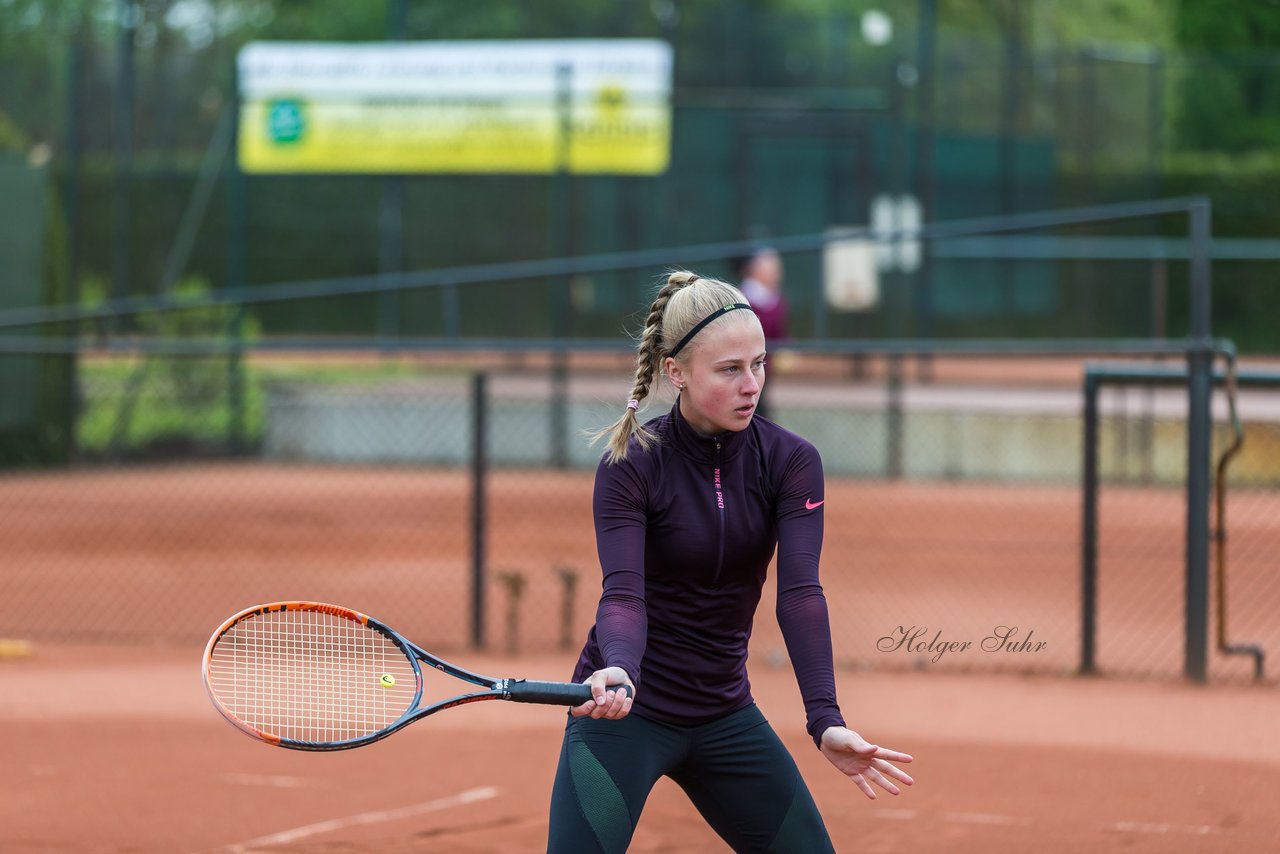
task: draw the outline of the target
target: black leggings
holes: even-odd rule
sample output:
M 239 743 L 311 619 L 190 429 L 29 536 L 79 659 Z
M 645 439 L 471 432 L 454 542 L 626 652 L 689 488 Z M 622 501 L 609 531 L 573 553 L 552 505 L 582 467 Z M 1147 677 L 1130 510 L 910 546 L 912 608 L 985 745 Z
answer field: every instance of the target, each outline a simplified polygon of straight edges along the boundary
M 633 713 L 619 721 L 571 718 L 567 725 L 551 800 L 548 853 L 625 852 L 649 793 L 659 777 L 668 776 L 682 788 L 708 823 L 737 852 L 803 852 L 809 854 L 834 851 L 820 814 L 791 756 L 757 707 L 753 705 L 718 720 L 697 726 L 678 726 L 652 721 Z

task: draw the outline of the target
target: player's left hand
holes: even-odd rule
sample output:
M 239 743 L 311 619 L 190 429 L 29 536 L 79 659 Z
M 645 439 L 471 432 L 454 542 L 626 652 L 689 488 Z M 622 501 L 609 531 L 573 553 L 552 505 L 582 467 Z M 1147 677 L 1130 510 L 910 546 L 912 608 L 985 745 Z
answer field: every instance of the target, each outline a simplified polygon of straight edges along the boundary
M 901 793 L 893 779 L 910 786 L 915 780 L 890 762 L 908 763 L 914 760 L 911 755 L 870 744 L 856 732 L 841 726 L 831 726 L 822 735 L 820 749 L 824 756 L 839 770 L 851 779 L 869 799 L 877 798 L 872 782 L 895 796 Z
M 627 716 L 631 709 L 635 691 L 634 684 L 625 671 L 619 667 L 609 667 L 595 671 L 585 682 L 592 687 L 593 699 L 570 710 L 574 717 L 589 716 L 596 719 L 618 720 Z M 625 685 L 630 691 L 616 690 Z

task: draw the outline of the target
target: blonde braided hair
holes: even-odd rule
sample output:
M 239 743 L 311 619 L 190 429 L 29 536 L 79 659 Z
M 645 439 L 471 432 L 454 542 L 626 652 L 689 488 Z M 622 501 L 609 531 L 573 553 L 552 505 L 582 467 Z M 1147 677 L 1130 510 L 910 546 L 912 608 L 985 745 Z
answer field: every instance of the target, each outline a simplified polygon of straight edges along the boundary
M 695 273 L 683 270 L 677 270 L 670 273 L 653 300 L 638 340 L 636 370 L 626 410 L 614 423 L 591 434 L 593 442 L 607 437 L 607 459 L 611 465 L 626 458 L 630 439 L 634 436 L 642 450 L 647 450 L 658 441 L 658 437 L 640 423 L 637 411 L 641 402 L 648 397 L 655 380 L 661 373 L 664 360 L 680 340 L 701 320 L 717 308 L 727 303 L 747 301 L 738 289 L 722 281 L 704 278 Z M 677 357 L 677 361 L 684 361 L 695 347 L 696 338 Z M 750 311 L 742 313 L 754 318 Z

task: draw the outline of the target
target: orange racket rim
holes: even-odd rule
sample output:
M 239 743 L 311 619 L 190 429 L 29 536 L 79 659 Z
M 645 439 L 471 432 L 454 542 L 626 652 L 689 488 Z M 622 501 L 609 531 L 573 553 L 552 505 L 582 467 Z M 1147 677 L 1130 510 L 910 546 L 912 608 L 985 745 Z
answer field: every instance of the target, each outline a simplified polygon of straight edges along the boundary
M 286 611 L 316 612 L 347 619 L 365 626 L 370 625 L 370 617 L 355 610 L 332 604 L 308 601 L 285 601 L 258 605 L 247 608 L 230 617 L 212 634 L 205 648 L 202 663 L 202 679 L 207 696 L 221 716 L 242 732 L 269 744 L 279 746 L 282 740 L 281 736 L 261 730 L 240 719 L 218 697 L 212 685 L 210 669 L 214 650 L 218 642 L 232 627 L 245 620 L 270 613 Z

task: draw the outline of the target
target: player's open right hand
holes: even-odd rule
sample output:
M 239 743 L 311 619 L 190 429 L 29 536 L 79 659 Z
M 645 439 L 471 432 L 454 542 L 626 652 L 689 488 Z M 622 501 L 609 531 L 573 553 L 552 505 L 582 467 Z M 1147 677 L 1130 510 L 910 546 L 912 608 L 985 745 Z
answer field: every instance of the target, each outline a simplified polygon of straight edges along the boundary
M 570 713 L 576 717 L 588 716 L 598 719 L 618 720 L 626 716 L 632 708 L 635 686 L 622 668 L 616 667 L 609 667 L 594 672 L 584 683 L 592 686 L 593 700 L 573 708 Z M 624 685 L 629 688 L 629 692 L 615 689 Z
M 891 763 L 908 763 L 914 761 L 911 755 L 872 744 L 863 739 L 858 733 L 843 726 L 830 726 L 822 733 L 820 751 L 834 766 L 851 779 L 868 798 L 873 800 L 877 797 L 871 782 L 893 795 L 899 795 L 901 791 L 893 781 L 894 779 L 909 786 L 914 784 L 914 779 Z

